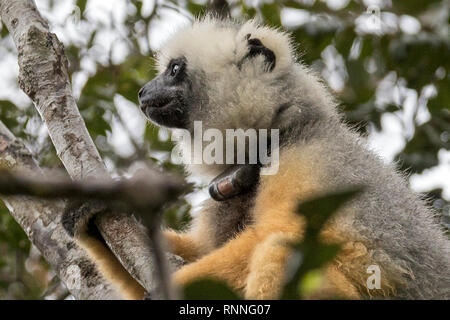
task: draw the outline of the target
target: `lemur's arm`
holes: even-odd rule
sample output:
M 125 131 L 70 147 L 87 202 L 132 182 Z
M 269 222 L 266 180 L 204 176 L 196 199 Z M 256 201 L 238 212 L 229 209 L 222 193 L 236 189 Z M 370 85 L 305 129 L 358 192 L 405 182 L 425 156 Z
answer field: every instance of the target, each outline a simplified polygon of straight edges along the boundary
M 209 185 L 209 192 L 211 197 L 217 201 L 224 201 L 241 194 L 244 194 L 256 186 L 259 180 L 259 175 L 260 165 L 255 165 L 245 164 L 231 167 L 211 181 Z M 176 232 L 173 230 L 165 230 L 164 235 L 168 243 L 171 252 L 182 257 L 182 258 L 188 262 L 194 261 L 203 255 L 204 250 L 198 243 L 197 237 L 190 233 Z
M 191 262 L 195 260 L 202 255 L 201 250 L 195 238 L 191 233 L 185 232 L 179 232 L 169 229 L 163 230 L 163 235 L 168 244 L 168 248 L 172 253 L 181 257 L 187 262 Z

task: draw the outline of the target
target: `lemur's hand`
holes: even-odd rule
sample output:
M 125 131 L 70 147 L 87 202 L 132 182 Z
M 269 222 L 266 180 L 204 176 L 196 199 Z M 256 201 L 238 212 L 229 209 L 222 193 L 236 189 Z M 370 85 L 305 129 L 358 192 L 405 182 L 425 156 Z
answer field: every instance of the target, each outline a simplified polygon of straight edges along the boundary
M 68 200 L 62 217 L 62 224 L 64 228 L 69 234 L 71 236 L 77 238 L 83 234 L 87 233 L 93 228 L 89 228 L 89 225 L 93 217 L 107 210 L 107 206 L 103 202 L 91 200 Z
M 209 185 L 209 193 L 212 198 L 217 201 L 223 201 L 238 195 L 246 193 L 256 186 L 259 180 L 260 166 L 256 164 L 245 164 L 234 166 L 228 169 L 211 181 Z

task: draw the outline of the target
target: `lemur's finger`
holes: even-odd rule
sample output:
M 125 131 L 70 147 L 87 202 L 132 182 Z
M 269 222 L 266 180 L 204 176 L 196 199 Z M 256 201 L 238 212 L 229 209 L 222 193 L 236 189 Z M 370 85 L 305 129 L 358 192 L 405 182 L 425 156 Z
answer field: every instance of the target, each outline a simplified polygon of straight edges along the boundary
M 229 168 L 211 182 L 209 186 L 209 193 L 212 198 L 217 201 L 223 201 L 231 198 L 237 195 L 246 193 L 252 189 L 259 181 L 259 176 L 260 166 L 258 165 L 244 164 L 246 165 L 239 165 Z

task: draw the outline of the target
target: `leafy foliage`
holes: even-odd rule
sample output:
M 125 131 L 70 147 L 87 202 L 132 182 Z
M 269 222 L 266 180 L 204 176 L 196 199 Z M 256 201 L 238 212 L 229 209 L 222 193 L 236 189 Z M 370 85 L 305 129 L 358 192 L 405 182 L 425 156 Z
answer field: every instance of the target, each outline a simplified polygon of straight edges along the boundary
M 188 285 L 184 290 L 184 298 L 188 300 L 239 300 L 240 298 L 226 285 L 214 280 L 205 279 L 196 281 Z
M 42 292 L 42 287 L 45 282 L 39 270 L 44 269 L 46 274 L 48 271 L 48 266 L 42 261 L 28 258 L 29 266 L 33 265 L 34 270 L 30 270 L 25 267 L 25 263 L 30 252 L 30 243 L 24 232 L 9 214 L 7 208 L 0 202 L 0 293 L 0 297 L 10 299 L 32 299 L 38 297 Z
M 284 288 L 281 299 L 296 299 L 304 297 L 313 292 L 320 284 L 320 268 L 324 266 L 335 257 L 341 247 L 337 244 L 326 244 L 321 241 L 320 234 L 326 223 L 339 208 L 358 194 L 362 188 L 352 188 L 347 190 L 342 190 L 319 197 L 300 204 L 298 208 L 298 213 L 304 216 L 306 220 L 306 228 L 304 238 L 298 243 L 293 245 L 294 253 L 294 258 L 290 266 L 294 271 Z

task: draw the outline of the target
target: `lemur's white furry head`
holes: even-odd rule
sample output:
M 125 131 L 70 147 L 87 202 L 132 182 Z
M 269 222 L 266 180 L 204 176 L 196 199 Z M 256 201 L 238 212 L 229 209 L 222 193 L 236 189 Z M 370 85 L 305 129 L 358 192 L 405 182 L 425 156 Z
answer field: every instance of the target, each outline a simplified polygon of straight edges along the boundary
M 225 68 L 237 67 L 249 50 L 248 39 L 259 39 L 265 47 L 274 52 L 276 59 L 276 63 L 273 73 L 279 75 L 289 70 L 293 62 L 293 53 L 291 40 L 288 34 L 275 29 L 260 25 L 255 20 L 251 20 L 243 24 L 235 23 L 231 21 L 221 21 L 208 17 L 204 19 L 195 21 L 192 25 L 177 32 L 164 44 L 158 55 L 158 67 L 161 72 L 164 71 L 171 59 L 181 56 L 185 56 L 190 63 L 190 69 L 203 70 L 212 73 L 222 73 Z
M 318 110 L 329 103 L 326 91 L 313 74 L 301 64 L 297 62 L 290 36 L 285 32 L 262 25 L 253 20 L 244 23 L 218 20 L 208 16 L 176 32 L 162 47 L 157 56 L 159 76 L 147 84 L 140 92 L 141 107 L 146 115 L 153 121 L 163 126 L 193 130 L 194 121 L 202 121 L 203 130 L 214 128 L 225 133 L 225 129 L 268 129 L 286 127 L 302 112 L 306 116 L 311 115 L 312 104 Z M 208 171 L 213 175 L 224 168 L 220 166 L 201 166 L 203 172 Z
M 226 21 L 220 21 L 210 18 L 206 18 L 195 22 L 190 26 L 179 31 L 163 46 L 158 55 L 158 68 L 161 73 L 167 69 L 173 59 L 183 57 L 187 60 L 186 69 L 188 74 L 197 93 L 198 105 L 190 110 L 191 120 L 202 120 L 205 128 L 233 129 L 238 128 L 268 128 L 276 108 L 283 102 L 282 95 L 284 83 L 278 80 L 291 72 L 294 59 L 290 38 L 286 33 L 264 26 L 259 25 L 253 20 L 242 24 Z M 249 43 L 252 39 L 259 42 L 274 54 L 273 69 L 269 70 L 271 66 L 264 54 L 256 54 L 252 57 L 248 56 L 251 49 Z

